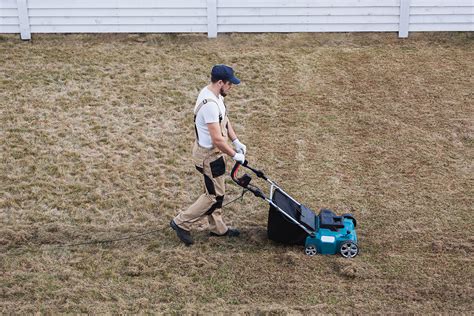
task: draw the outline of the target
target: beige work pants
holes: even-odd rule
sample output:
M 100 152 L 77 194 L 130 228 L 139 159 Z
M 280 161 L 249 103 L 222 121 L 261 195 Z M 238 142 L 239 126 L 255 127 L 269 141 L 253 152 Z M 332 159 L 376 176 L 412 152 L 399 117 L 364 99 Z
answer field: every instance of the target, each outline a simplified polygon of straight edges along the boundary
M 195 142 L 193 149 L 193 157 L 196 168 L 201 174 L 203 178 L 204 192 L 192 205 L 185 210 L 180 212 L 174 219 L 175 223 L 180 227 L 189 231 L 192 224 L 207 217 L 209 224 L 209 230 L 214 233 L 219 234 L 223 234 L 227 232 L 228 228 L 222 218 L 222 205 L 225 193 L 225 175 L 226 171 L 225 156 L 217 149 L 208 149 L 201 147 Z

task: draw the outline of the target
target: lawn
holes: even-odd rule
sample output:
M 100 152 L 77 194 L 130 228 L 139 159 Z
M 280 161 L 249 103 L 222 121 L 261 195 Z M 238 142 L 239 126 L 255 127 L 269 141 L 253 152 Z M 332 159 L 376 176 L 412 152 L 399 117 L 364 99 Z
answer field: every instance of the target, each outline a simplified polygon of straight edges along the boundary
M 474 44 L 472 33 L 411 33 L 409 39 L 398 39 L 396 34 L 220 34 L 216 40 L 201 34 L 59 35 L 34 35 L 31 42 L 20 41 L 18 35 L 0 35 L 0 313 L 133 313 L 142 312 L 288 314 L 341 313 L 473 313 L 474 280 L 473 167 L 474 123 L 473 98 Z M 191 150 L 194 134 L 192 109 L 199 90 L 207 84 L 212 64 L 225 63 L 233 66 L 242 84 L 233 88 L 226 100 L 234 129 L 248 148 L 247 159 L 298 200 L 314 210 L 327 207 L 339 213 L 351 212 L 357 217 L 361 254 L 351 261 L 337 256 L 306 256 L 302 247 L 280 245 L 266 239 L 268 204 L 248 194 L 223 209 L 227 223 L 242 230 L 241 238 L 209 238 L 204 221 L 193 232 L 196 244 L 185 248 L 168 225 L 177 212 L 191 204 L 202 190 L 201 179 L 192 165 Z M 229 181 L 226 202 L 240 195 L 240 190 Z M 119 239 L 132 238 L 100 243 L 90 241 Z

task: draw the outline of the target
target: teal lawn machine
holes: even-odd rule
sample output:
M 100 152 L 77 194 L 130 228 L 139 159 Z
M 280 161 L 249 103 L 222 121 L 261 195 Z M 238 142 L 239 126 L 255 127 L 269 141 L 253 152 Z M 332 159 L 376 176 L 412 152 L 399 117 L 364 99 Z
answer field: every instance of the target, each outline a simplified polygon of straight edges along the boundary
M 322 209 L 318 215 L 317 215 L 310 209 L 294 199 L 274 182 L 265 176 L 263 172 L 255 169 L 249 166 L 247 160 L 242 164 L 236 163 L 231 172 L 231 177 L 235 183 L 253 193 L 256 197 L 260 197 L 269 203 L 270 207 L 269 211 L 267 231 L 269 239 L 283 244 L 304 245 L 306 255 L 311 256 L 318 254 L 335 254 L 339 253 L 342 257 L 349 258 L 353 258 L 359 254 L 359 247 L 357 241 L 357 235 L 355 229 L 357 224 L 355 218 L 350 214 L 336 215 L 333 211 L 326 209 Z M 258 177 L 266 181 L 270 184 L 269 196 L 268 197 L 257 187 L 249 183 L 253 179 L 246 173 L 238 179 L 237 175 L 240 165 L 252 171 Z

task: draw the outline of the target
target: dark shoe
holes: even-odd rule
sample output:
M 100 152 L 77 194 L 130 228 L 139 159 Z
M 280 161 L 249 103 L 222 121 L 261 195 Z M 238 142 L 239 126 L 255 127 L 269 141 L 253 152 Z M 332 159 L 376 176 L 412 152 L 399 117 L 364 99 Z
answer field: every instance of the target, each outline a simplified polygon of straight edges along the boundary
M 219 237 L 227 236 L 230 237 L 238 237 L 240 235 L 240 231 L 237 229 L 233 229 L 229 228 L 224 234 L 220 235 L 213 232 L 210 232 L 210 236 Z
M 170 223 L 171 228 L 176 231 L 176 233 L 179 239 L 187 246 L 188 246 L 194 243 L 189 231 L 185 230 L 181 228 L 172 220 Z

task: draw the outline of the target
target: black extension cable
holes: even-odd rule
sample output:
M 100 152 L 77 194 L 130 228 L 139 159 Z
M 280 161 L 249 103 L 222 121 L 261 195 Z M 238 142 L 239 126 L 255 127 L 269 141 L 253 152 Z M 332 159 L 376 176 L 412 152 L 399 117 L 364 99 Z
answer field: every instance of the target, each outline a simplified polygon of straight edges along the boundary
M 149 231 L 137 235 L 131 236 L 126 236 L 113 239 L 95 240 L 84 242 L 68 244 L 63 244 L 57 245 L 48 249 L 24 249 L 24 252 L 37 252 L 47 250 L 53 250 L 73 247 L 85 245 L 102 244 L 109 243 L 126 240 L 131 240 L 135 239 L 161 231 L 163 229 L 157 229 Z M 243 199 L 244 194 L 249 191 L 247 189 L 243 189 L 241 195 L 234 199 L 224 204 L 222 207 L 224 207 L 240 199 L 244 200 Z M 41 244 L 38 246 L 42 246 L 47 244 Z M 16 249 L 19 250 L 21 249 Z

